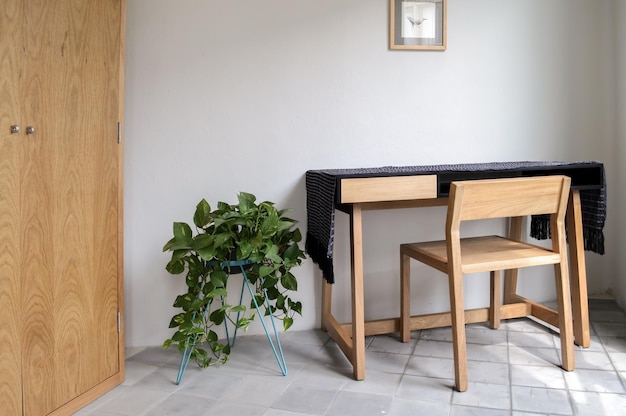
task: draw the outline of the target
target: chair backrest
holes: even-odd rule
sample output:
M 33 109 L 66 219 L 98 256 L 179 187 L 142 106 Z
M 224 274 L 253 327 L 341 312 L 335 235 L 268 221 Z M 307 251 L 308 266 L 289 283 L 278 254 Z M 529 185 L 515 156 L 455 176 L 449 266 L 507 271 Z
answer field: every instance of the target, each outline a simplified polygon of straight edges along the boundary
M 528 215 L 553 214 L 556 220 L 563 221 L 566 211 L 571 181 L 569 177 L 558 175 L 546 176 L 496 179 L 474 180 L 455 182 L 451 184 L 448 212 L 448 227 L 456 228 L 461 221 L 483 219 L 527 216 Z

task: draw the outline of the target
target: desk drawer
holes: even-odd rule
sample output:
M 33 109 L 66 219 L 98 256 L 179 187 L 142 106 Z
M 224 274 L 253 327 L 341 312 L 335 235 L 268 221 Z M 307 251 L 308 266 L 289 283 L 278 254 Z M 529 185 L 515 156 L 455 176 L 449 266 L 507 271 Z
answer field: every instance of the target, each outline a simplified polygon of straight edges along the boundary
M 349 178 L 341 179 L 340 188 L 340 199 L 341 203 L 354 203 L 388 201 L 397 201 L 421 199 L 429 199 L 437 197 L 437 175 L 417 175 L 415 176 L 373 177 L 365 178 Z

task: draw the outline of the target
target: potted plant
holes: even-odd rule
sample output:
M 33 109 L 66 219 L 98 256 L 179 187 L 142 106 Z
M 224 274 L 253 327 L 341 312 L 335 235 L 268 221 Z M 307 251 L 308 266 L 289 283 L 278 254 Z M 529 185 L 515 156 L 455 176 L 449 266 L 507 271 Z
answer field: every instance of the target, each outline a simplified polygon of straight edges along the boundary
M 299 245 L 302 237 L 295 220 L 285 217 L 286 210 L 279 210 L 269 201 L 257 203 L 254 195 L 242 192 L 238 196 L 238 203 L 233 205 L 218 201 L 216 209 L 212 210 L 205 198 L 197 204 L 193 220 L 196 232 L 185 222 L 173 222 L 173 237 L 165 244 L 163 251 L 173 252 L 165 269 L 173 275 L 185 274 L 187 291 L 176 298 L 174 306 L 183 310 L 173 316 L 169 326 L 177 329 L 172 337 L 165 341 L 163 347 L 167 349 L 172 344 L 177 344 L 181 353 L 186 352 L 203 368 L 215 363 L 226 362 L 230 353 L 230 344 L 218 339 L 216 327 L 229 322 L 239 328 L 247 328 L 254 316 L 245 305 L 229 305 L 227 301 L 227 284 L 230 274 L 241 271 L 232 265 L 234 261 L 249 263 L 245 274 L 255 289 L 254 297 L 258 305 L 263 305 L 264 315 L 271 314 L 282 321 L 284 330 L 292 326 L 295 313 L 302 315 L 302 303 L 291 299 L 289 293 L 297 289 L 297 280 L 290 270 L 301 264 L 305 256 Z

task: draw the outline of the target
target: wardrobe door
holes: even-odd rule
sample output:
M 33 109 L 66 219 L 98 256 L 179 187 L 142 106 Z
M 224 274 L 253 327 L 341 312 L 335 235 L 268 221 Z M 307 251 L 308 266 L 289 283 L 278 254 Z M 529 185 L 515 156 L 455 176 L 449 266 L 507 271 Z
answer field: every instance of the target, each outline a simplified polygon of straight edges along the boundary
M 120 0 L 57 0 L 26 2 L 26 49 L 28 70 L 25 79 L 25 120 L 35 131 L 25 137 L 21 163 L 22 250 L 23 258 L 21 267 L 23 302 L 23 353 L 24 413 L 29 416 L 45 415 L 62 406 L 120 372 L 120 335 L 118 331 L 119 292 L 118 281 L 118 223 L 120 214 L 118 206 L 118 161 L 120 149 L 117 138 L 120 98 Z
M 0 413 L 8 415 L 20 415 L 22 411 L 21 378 L 21 358 L 19 274 L 20 258 L 19 235 L 19 202 L 20 198 L 19 179 L 19 149 L 21 138 L 19 132 L 11 133 L 11 126 L 20 124 L 20 110 L 18 106 L 18 78 L 20 70 L 18 45 L 21 41 L 19 34 L 21 8 L 19 0 L 3 0 L 0 4 Z

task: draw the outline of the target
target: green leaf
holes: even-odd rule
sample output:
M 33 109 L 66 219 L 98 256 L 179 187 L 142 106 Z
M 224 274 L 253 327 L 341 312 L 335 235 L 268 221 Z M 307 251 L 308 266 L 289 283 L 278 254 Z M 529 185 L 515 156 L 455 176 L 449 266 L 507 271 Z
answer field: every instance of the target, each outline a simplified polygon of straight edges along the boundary
M 183 260 L 177 259 L 172 259 L 166 266 L 166 270 L 171 274 L 180 274 L 184 271 L 185 267 L 185 264 Z
M 219 296 L 222 297 L 226 297 L 227 295 L 227 291 L 223 288 L 216 288 L 208 294 L 207 293 L 207 297 L 214 298 Z
M 185 253 L 192 249 L 193 239 L 189 238 L 190 239 L 175 239 L 169 247 L 169 250 L 173 251 L 178 250 L 184 251 Z
M 236 323 L 236 327 L 239 328 L 245 328 L 250 325 L 250 320 L 246 318 L 242 318 L 237 321 Z
M 274 272 L 275 268 L 276 267 L 265 265 L 263 265 L 259 267 L 259 276 L 262 277 L 262 278 L 267 276 Z
M 223 232 L 221 233 L 216 234 L 213 236 L 214 240 L 214 245 L 217 247 L 224 246 L 228 247 L 232 247 L 233 235 L 231 232 Z
M 188 294 L 184 294 L 182 295 L 178 295 L 173 304 L 174 307 L 178 307 L 183 308 L 191 302 L 191 298 Z
M 225 316 L 225 311 L 220 308 L 214 311 L 210 314 L 210 320 L 216 324 L 216 325 L 220 325 L 224 322 Z
M 279 309 L 283 309 L 285 306 L 285 296 L 281 294 L 281 295 L 278 296 L 276 300 L 276 308 Z
M 216 256 L 215 248 L 214 246 L 211 246 L 200 249 L 196 250 L 196 251 L 200 257 L 204 260 L 209 261 L 213 260 Z
M 177 240 L 191 240 L 192 238 L 192 231 L 188 224 L 181 222 L 174 222 L 173 226 L 173 230 L 174 236 Z
M 302 236 L 300 230 L 296 228 L 293 232 L 291 238 L 295 243 L 299 243 L 302 239 Z
M 254 297 L 254 301 L 255 299 L 258 306 L 259 304 L 259 307 L 264 304 L 265 298 L 262 294 L 256 293 Z M 251 308 L 255 308 L 255 306 L 253 302 L 251 302 Z
M 265 289 L 267 289 L 274 286 L 278 283 L 279 279 L 275 276 L 274 275 L 270 275 L 270 276 L 265 277 L 262 287 Z
M 281 277 L 281 283 L 284 288 L 288 290 L 296 291 L 297 289 L 297 281 L 294 275 L 290 273 L 287 273 Z
M 173 244 L 176 240 L 175 238 L 172 238 L 165 244 L 162 250 L 164 252 L 171 250 L 171 248 Z
M 211 210 L 210 206 L 206 200 L 203 199 L 197 204 L 195 213 L 193 219 L 196 226 L 200 228 L 204 228 L 208 224 L 210 223 L 212 217 L 211 214 Z
M 277 287 L 274 286 L 274 287 L 267 288 L 266 293 L 267 291 L 267 297 L 271 300 L 277 299 L 280 294 L 280 292 Z
M 210 277 L 212 285 L 216 288 L 225 288 L 228 279 L 228 275 L 227 273 L 220 269 L 219 270 L 215 270 L 212 272 Z
M 279 248 L 277 245 L 269 244 L 268 245 L 268 249 L 266 252 L 265 256 L 266 258 L 271 260 L 275 263 L 282 263 L 282 259 L 279 255 L 278 252 Z
M 214 238 L 212 235 L 204 234 L 199 234 L 193 239 L 192 248 L 195 250 L 203 249 L 212 246 L 214 243 Z
M 300 315 L 302 315 L 302 303 L 299 301 L 294 303 L 293 301 L 289 300 L 289 305 L 291 309 Z
M 261 225 L 261 232 L 264 237 L 267 238 L 277 233 L 280 224 L 277 211 L 273 210 L 268 213 L 268 217 L 264 219 Z
M 291 259 L 295 260 L 299 258 L 304 254 L 297 244 L 295 243 L 293 244 L 292 244 L 287 248 L 283 254 L 283 258 L 292 260 Z
M 254 247 L 250 242 L 246 241 L 240 241 L 238 244 L 238 258 L 241 260 L 249 258 L 254 248 Z
M 180 326 L 184 321 L 185 315 L 184 313 L 180 313 L 178 314 L 173 316 L 171 319 L 169 326 L 169 328 L 172 328 Z
M 296 222 L 290 219 L 281 218 L 281 219 L 278 226 L 278 231 L 285 231 L 290 229 L 295 223 Z
M 256 198 L 253 194 L 242 192 L 238 194 L 239 209 L 240 211 L 245 214 L 255 207 L 255 204 Z
M 176 331 L 172 337 L 172 341 L 175 342 L 180 342 L 184 340 L 185 340 L 186 336 L 180 331 Z
M 293 319 L 289 317 L 285 317 L 283 320 L 283 326 L 285 331 L 286 331 L 291 327 L 293 323 Z

